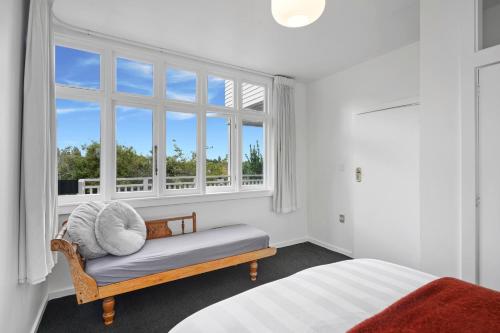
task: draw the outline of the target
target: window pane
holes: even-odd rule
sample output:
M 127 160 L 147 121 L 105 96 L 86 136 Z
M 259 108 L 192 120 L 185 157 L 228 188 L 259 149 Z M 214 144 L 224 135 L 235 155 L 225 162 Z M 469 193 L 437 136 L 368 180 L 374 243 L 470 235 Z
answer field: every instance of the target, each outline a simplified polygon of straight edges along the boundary
M 245 109 L 259 111 L 264 111 L 265 90 L 263 86 L 259 86 L 247 83 L 242 83 L 242 108 Z
M 151 191 L 153 186 L 152 145 L 153 131 L 152 127 L 153 119 L 153 110 L 132 107 L 118 106 L 116 110 L 116 190 L 118 192 Z
M 166 95 L 167 99 L 189 102 L 196 102 L 196 95 L 197 77 L 196 73 L 178 69 L 168 68 L 166 76 Z
M 59 195 L 92 194 L 96 194 L 100 193 L 100 108 L 98 103 L 63 99 L 56 99 L 57 123 L 57 144 L 58 166 L 58 187 Z
M 208 113 L 206 121 L 206 186 L 210 187 L 219 186 L 231 186 L 230 169 L 230 141 L 231 121 L 229 117 L 218 116 L 212 113 Z
M 154 65 L 121 58 L 117 58 L 116 63 L 116 88 L 118 92 L 121 92 L 149 96 L 153 96 L 153 66 Z
M 98 54 L 60 46 L 56 46 L 55 53 L 55 80 L 57 84 L 92 89 L 100 89 L 100 55 Z
M 234 81 L 208 75 L 208 104 L 217 106 L 230 107 L 234 106 Z
M 264 138 L 263 123 L 259 122 L 243 121 L 242 128 L 242 152 L 243 150 L 242 159 L 242 185 L 246 186 L 251 185 L 262 185 L 264 182 L 263 172 L 264 158 Z
M 500 0 L 483 0 L 482 17 L 482 48 L 488 48 L 496 45 L 500 45 Z
M 197 139 L 197 122 L 196 115 L 191 113 L 171 112 L 167 112 L 166 117 L 166 190 L 181 189 L 187 189 L 196 188 L 196 163 L 197 159 L 196 155 Z

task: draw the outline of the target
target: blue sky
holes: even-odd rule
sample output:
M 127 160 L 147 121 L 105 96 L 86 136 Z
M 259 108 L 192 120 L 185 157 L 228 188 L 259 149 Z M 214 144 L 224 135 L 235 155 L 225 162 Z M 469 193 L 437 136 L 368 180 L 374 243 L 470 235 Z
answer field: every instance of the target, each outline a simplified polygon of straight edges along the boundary
M 100 109 L 97 103 L 81 101 L 58 99 L 56 103 L 58 128 L 58 147 L 77 146 L 100 140 Z M 100 75 L 100 56 L 94 53 L 57 46 L 56 51 L 56 83 L 88 89 L 99 89 Z M 116 135 L 118 144 L 133 146 L 140 154 L 149 155 L 152 149 L 152 111 L 147 109 L 116 106 Z M 153 65 L 121 58 L 117 58 L 117 90 L 121 92 L 151 96 L 153 92 Z M 167 154 L 173 154 L 173 139 L 187 155 L 196 150 L 196 115 L 177 112 L 167 112 L 166 122 L 167 132 L 166 138 Z M 185 70 L 169 68 L 166 73 L 166 96 L 170 99 L 191 102 L 196 101 L 196 74 Z M 207 121 L 207 155 L 210 159 L 219 157 L 224 158 L 228 151 L 227 119 L 208 116 Z M 213 105 L 225 105 L 225 80 L 212 76 L 208 76 L 208 102 Z M 249 144 L 254 145 L 257 140 L 262 147 L 263 134 L 262 128 L 245 126 L 243 130 L 243 152 L 248 154 Z

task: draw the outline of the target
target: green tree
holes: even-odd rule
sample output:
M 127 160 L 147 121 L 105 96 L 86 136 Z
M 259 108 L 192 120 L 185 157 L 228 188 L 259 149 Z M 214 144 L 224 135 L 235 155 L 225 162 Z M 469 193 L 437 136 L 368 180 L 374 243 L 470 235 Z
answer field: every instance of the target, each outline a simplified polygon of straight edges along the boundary
M 117 177 L 120 178 L 148 177 L 152 177 L 152 152 L 147 156 L 142 155 L 137 153 L 133 147 L 128 147 L 121 145 L 117 145 L 117 149 L 116 153 L 117 159 Z
M 245 154 L 246 161 L 243 162 L 242 167 L 244 175 L 261 175 L 263 172 L 263 158 L 262 154 L 260 150 L 259 142 L 257 141 L 255 145 L 249 145 L 249 154 Z
M 189 177 L 196 176 L 196 153 L 191 151 L 191 154 L 188 158 L 177 144 L 175 140 L 173 140 L 173 144 L 174 154 L 166 157 L 166 165 L 167 177 L 178 177 L 187 176 Z
M 73 180 L 93 178 L 99 178 L 100 174 L 100 144 L 96 142 L 91 142 L 90 144 L 77 147 L 73 146 L 69 146 L 62 149 L 58 149 L 58 174 L 60 180 Z M 121 178 L 142 177 L 151 177 L 152 173 L 152 155 L 146 156 L 137 153 L 133 147 L 128 147 L 121 145 L 117 145 L 117 177 Z

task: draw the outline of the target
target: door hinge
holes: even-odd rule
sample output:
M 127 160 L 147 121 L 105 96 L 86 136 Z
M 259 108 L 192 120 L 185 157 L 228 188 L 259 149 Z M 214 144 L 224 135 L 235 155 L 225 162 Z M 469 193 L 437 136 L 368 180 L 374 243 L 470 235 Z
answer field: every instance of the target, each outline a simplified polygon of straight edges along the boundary
M 480 205 L 480 201 L 481 201 L 479 196 L 477 197 L 476 198 L 476 207 L 479 207 Z

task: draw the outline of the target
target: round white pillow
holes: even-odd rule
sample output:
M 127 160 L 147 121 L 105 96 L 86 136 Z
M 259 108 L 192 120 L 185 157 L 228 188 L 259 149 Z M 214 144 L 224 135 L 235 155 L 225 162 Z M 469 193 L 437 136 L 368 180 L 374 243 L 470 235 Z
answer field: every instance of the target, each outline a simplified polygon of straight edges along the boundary
M 78 245 L 79 252 L 84 258 L 91 259 L 101 257 L 107 255 L 107 253 L 99 244 L 95 235 L 95 224 L 98 213 L 106 206 L 102 203 L 98 202 L 89 202 L 80 205 L 72 212 L 68 219 L 67 225 L 67 231 L 71 240 Z
M 101 247 L 109 253 L 118 256 L 122 256 L 131 254 L 141 249 L 145 242 L 147 234 L 145 222 L 142 218 L 132 207 L 125 203 L 117 201 L 109 204 L 98 214 L 95 225 L 95 233 L 97 240 Z

